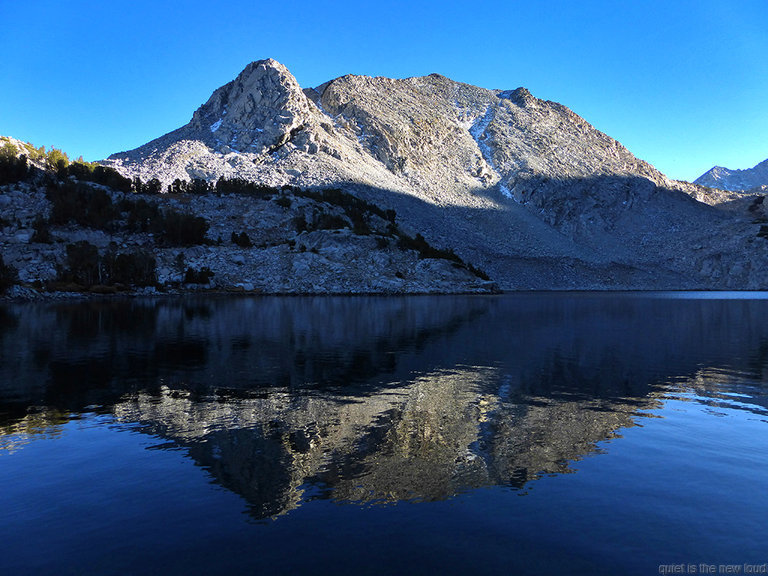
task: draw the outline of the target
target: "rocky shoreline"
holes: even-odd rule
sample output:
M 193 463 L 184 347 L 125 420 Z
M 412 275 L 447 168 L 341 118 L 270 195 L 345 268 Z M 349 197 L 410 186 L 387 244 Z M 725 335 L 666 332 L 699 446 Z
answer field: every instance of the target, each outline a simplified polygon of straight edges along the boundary
M 299 298 L 304 297 L 348 297 L 352 298 L 363 297 L 379 297 L 386 298 L 430 296 L 497 296 L 506 293 L 492 287 L 486 290 L 455 292 L 434 291 L 428 292 L 275 292 L 247 291 L 243 289 L 190 288 L 163 290 L 131 289 L 114 292 L 92 291 L 55 291 L 39 290 L 33 287 L 16 285 L 0 297 L 0 303 L 61 302 L 112 301 L 137 298 L 172 299 L 191 297 L 209 297 L 213 298 L 228 297 L 264 298 L 273 297 Z

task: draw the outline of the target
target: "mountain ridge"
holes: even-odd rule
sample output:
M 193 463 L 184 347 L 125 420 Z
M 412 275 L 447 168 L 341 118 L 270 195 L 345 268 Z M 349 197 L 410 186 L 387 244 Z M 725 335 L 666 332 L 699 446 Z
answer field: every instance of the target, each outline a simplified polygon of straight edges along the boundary
M 759 189 L 768 185 L 768 159 L 767 159 L 748 169 L 730 169 L 720 166 L 715 166 L 694 181 L 696 184 L 735 192 Z
M 211 223 L 211 228 L 224 237 L 244 231 L 258 236 L 263 247 L 275 244 L 270 234 L 304 248 L 299 268 L 293 251 L 263 249 L 264 266 L 248 270 L 247 282 L 267 291 L 324 290 L 344 291 L 352 262 L 345 263 L 345 241 L 356 245 L 358 258 L 374 246 L 352 230 L 355 216 L 306 198 L 336 189 L 392 216 L 399 238 L 418 238 L 441 254 L 453 254 L 472 268 L 483 270 L 500 289 L 758 289 L 767 287 L 768 217 L 760 193 L 735 193 L 672 180 L 560 103 L 537 99 L 527 89 L 491 90 L 457 82 L 438 74 L 402 79 L 347 75 L 304 90 L 282 64 L 270 59 L 251 62 L 234 80 L 217 89 L 193 114 L 189 123 L 134 150 L 114 154 L 101 164 L 122 174 L 176 192 L 194 188 L 207 193 L 153 197 L 151 202 L 183 208 Z M 409 277 L 436 273 L 434 267 L 413 264 L 412 256 L 386 248 L 395 237 L 387 224 L 374 218 L 382 246 L 351 285 L 365 291 L 406 285 L 395 268 L 386 270 L 386 281 L 375 285 L 364 280 L 382 262 L 408 262 Z M 272 201 L 245 200 L 242 195 L 221 193 L 233 181 L 248 183 L 281 197 L 280 190 L 297 191 L 277 200 L 289 207 L 277 211 Z M 312 231 L 311 242 L 300 222 L 318 225 L 329 218 L 346 221 L 352 234 L 337 236 Z M 221 275 L 236 280 L 238 274 L 211 251 L 196 262 L 221 266 Z M 424 276 L 419 279 L 420 290 L 442 290 L 448 284 Z M 327 246 L 334 263 L 318 267 Z M 269 270 L 281 276 L 279 283 L 259 276 Z M 290 235 L 274 225 L 297 228 Z
M 562 104 L 536 98 L 527 89 L 491 90 L 457 82 L 438 74 L 402 79 L 346 75 L 304 90 L 282 64 L 270 59 L 250 63 L 235 80 L 217 89 L 186 126 L 132 151 L 111 155 L 107 163 L 128 176 L 155 177 L 167 183 L 175 179 L 238 177 L 274 186 L 340 187 L 368 201 L 396 210 L 404 228 L 419 231 L 434 245 L 449 248 L 488 271 L 505 289 L 555 287 L 695 287 L 721 284 L 731 271 L 728 255 L 749 248 L 735 245 L 754 235 L 742 219 L 735 224 L 745 230 L 734 238 L 727 208 L 739 205 L 739 195 L 670 179 Z M 744 262 L 732 284 L 754 285 L 761 279 L 749 277 L 754 262 Z M 704 247 L 692 258 L 685 257 L 691 245 Z
M 427 90 L 429 96 L 439 96 L 451 103 L 454 111 L 440 105 L 424 112 L 442 112 L 442 125 L 453 111 L 456 117 L 448 120 L 448 128 L 461 127 L 471 134 L 480 155 L 452 170 L 452 176 L 468 170 L 484 183 L 501 180 L 506 174 L 493 175 L 492 158 L 483 158 L 484 141 L 494 136 L 503 122 L 496 121 L 495 116 L 504 110 L 503 102 L 513 103 L 517 108 L 511 119 L 525 110 L 544 109 L 574 124 L 577 130 L 599 136 L 609 155 L 627 165 L 606 167 L 563 163 L 559 166 L 545 166 L 558 159 L 542 153 L 514 158 L 512 163 L 500 168 L 522 173 L 522 177 L 556 167 L 558 176 L 584 176 L 595 173 L 641 173 L 659 184 L 669 186 L 673 183 L 649 164 L 636 158 L 617 141 L 596 130 L 583 119 L 559 103 L 537 99 L 525 88 L 510 90 L 489 90 L 454 81 L 438 74 L 400 79 L 354 75 L 344 75 L 313 88 L 302 89 L 287 69 L 273 59 L 251 62 L 234 80 L 215 90 L 207 102 L 198 108 L 187 125 L 134 150 L 111 155 L 110 160 L 123 162 L 125 171 L 136 170 L 135 161 L 137 157 L 144 159 L 168 141 L 196 140 L 223 154 L 234 152 L 256 156 L 268 155 L 290 141 L 297 148 L 310 154 L 326 153 L 338 160 L 348 159 L 343 141 L 354 135 L 361 146 L 391 172 L 400 173 L 407 172 L 405 164 L 419 160 L 407 153 L 407 140 L 415 129 L 429 129 L 423 123 L 428 114 L 415 114 L 399 123 L 376 122 L 370 106 L 375 104 L 380 112 L 392 107 L 392 97 L 407 100 L 408 91 L 396 88 L 408 87 L 411 93 Z M 209 178 L 221 176 L 221 166 L 212 165 L 208 174 L 189 163 L 186 178 L 205 176 Z M 428 138 L 419 140 L 420 152 L 430 151 Z M 315 140 L 336 144 L 335 148 L 321 150 Z M 360 88 L 364 89 L 367 101 L 362 101 L 361 95 L 349 93 Z M 228 110 L 229 102 L 234 101 L 235 111 Z M 384 98 L 369 98 L 383 91 Z M 364 128 L 372 129 L 372 133 L 364 133 Z M 547 119 L 540 114 L 535 120 Z M 319 125 L 326 134 L 318 131 Z

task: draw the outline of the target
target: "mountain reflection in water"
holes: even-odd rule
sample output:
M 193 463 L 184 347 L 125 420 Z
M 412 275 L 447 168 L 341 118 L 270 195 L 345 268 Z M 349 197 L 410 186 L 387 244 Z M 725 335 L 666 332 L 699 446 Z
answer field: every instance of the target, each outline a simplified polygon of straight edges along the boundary
M 243 497 L 255 518 L 275 517 L 316 498 L 363 502 L 442 500 L 472 488 L 503 485 L 521 489 L 541 475 L 574 472 L 576 461 L 599 450 L 599 444 L 636 425 L 667 397 L 685 398 L 688 392 L 765 417 L 768 404 L 763 384 L 768 364 L 768 301 L 684 299 L 620 295 L 603 296 L 574 294 L 491 297 L 329 298 L 223 298 L 14 305 L 0 309 L 0 449 L 19 450 L 36 438 L 53 438 L 69 419 L 96 412 L 158 439 L 158 448 L 182 449 L 218 483 Z

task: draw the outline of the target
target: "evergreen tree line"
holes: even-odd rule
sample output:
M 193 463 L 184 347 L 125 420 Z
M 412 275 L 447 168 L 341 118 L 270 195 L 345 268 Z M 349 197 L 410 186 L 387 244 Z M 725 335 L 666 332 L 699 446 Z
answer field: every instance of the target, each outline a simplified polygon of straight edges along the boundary
M 59 271 L 59 281 L 72 282 L 87 288 L 96 285 L 112 286 L 116 285 L 151 286 L 157 284 L 156 263 L 154 256 L 149 252 L 138 250 L 127 252 L 118 252 L 114 245 L 100 255 L 98 248 L 86 241 L 81 241 L 73 244 L 68 244 L 66 248 L 66 266 Z
M 161 242 L 169 246 L 188 246 L 208 243 L 206 236 L 209 226 L 208 221 L 202 217 L 176 211 L 170 208 L 161 209 L 157 204 L 141 198 L 137 199 L 125 198 L 116 204 L 112 200 L 110 195 L 104 190 L 79 181 L 65 180 L 53 184 L 49 184 L 45 192 L 52 205 L 49 224 L 63 225 L 71 223 L 84 227 L 113 232 L 121 228 L 134 232 L 145 232 L 155 234 Z
M 41 176 L 49 181 L 53 177 L 63 180 L 71 177 L 77 180 L 91 182 L 103 185 L 113 189 L 128 192 L 133 191 L 133 183 L 130 179 L 123 176 L 113 168 L 87 162 L 81 158 L 71 163 L 66 153 L 53 147 L 47 151 L 44 146 L 38 149 L 26 144 L 23 151 L 7 140 L 0 148 L 0 185 L 25 181 Z M 40 170 L 29 164 L 30 159 L 43 163 L 47 170 Z M 159 181 L 155 181 L 159 187 Z
M 177 194 L 212 194 L 227 195 L 234 194 L 269 199 L 283 192 L 293 190 L 292 186 L 275 187 L 253 182 L 239 178 L 231 178 L 221 177 L 215 182 L 199 179 L 193 179 L 189 181 L 177 179 L 167 186 L 167 192 Z

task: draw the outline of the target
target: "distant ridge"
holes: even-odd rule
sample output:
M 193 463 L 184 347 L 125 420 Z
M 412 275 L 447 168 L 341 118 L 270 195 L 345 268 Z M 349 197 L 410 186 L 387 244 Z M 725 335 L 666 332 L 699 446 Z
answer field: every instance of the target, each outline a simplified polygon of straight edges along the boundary
M 768 158 L 750 169 L 741 170 L 737 169 L 733 170 L 719 166 L 714 167 L 695 180 L 695 184 L 731 191 L 745 191 L 764 186 L 768 186 Z

